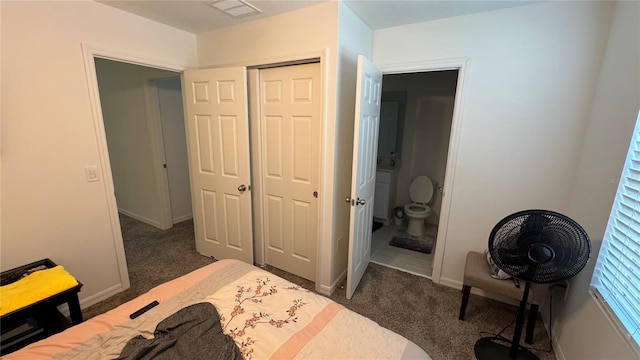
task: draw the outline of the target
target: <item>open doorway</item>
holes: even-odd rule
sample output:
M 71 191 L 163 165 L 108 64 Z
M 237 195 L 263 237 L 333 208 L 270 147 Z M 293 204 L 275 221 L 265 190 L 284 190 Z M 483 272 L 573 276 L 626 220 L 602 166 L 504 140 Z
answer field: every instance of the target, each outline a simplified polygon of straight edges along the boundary
M 174 223 L 190 219 L 192 215 L 182 101 L 180 73 L 100 58 L 95 58 L 95 64 L 102 114 L 117 205 L 119 213 L 161 229 L 171 228 Z
M 383 88 L 379 147 L 371 254 L 372 262 L 431 278 L 433 271 L 435 248 L 442 205 L 442 190 L 444 186 L 459 70 L 444 70 L 398 74 L 387 74 L 383 76 Z M 408 231 L 409 218 L 404 205 L 424 201 L 412 199 L 414 183 L 428 184 L 429 189 L 423 189 L 418 192 L 430 194 L 427 204 L 431 211 L 425 215 L 423 227 L 417 231 Z
M 129 277 L 133 288 L 137 291 L 159 283 L 156 279 L 166 267 L 161 263 L 169 263 L 176 260 L 164 259 L 168 254 L 153 253 L 157 248 L 170 249 L 175 253 L 193 246 L 193 231 L 192 214 L 180 74 L 176 72 L 94 57 L 96 79 L 113 187 Z

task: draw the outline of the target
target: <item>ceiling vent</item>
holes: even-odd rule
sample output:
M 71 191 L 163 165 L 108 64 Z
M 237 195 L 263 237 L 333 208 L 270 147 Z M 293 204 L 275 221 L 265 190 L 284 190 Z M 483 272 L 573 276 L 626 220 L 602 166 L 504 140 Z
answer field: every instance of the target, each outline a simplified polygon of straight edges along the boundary
M 221 0 L 217 1 L 212 1 L 206 2 L 206 4 L 219 10 L 231 16 L 236 18 L 260 14 L 262 11 L 254 6 L 245 1 L 241 0 Z

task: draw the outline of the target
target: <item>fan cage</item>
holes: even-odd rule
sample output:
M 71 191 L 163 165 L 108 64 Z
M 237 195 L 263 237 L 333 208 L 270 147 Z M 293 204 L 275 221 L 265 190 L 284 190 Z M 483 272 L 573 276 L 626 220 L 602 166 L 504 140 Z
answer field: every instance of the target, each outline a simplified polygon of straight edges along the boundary
M 525 210 L 506 217 L 499 222 L 493 229 L 489 237 L 489 251 L 492 258 L 498 267 L 508 274 L 516 278 L 534 283 L 550 283 L 568 279 L 578 274 L 588 262 L 591 250 L 590 240 L 586 232 L 578 223 L 564 215 L 556 212 L 545 210 Z

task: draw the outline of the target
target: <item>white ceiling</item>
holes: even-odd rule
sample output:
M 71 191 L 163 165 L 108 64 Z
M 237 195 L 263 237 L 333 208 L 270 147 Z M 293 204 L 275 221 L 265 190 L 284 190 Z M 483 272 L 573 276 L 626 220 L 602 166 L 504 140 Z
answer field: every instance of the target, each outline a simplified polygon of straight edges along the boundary
M 345 0 L 344 3 L 373 30 L 421 22 L 438 19 L 488 11 L 529 4 L 538 1 L 514 0 L 499 0 L 495 1 L 479 0 L 446 0 L 442 1 L 428 0 Z
M 248 2 L 262 11 L 259 15 L 234 18 L 206 4 L 208 1 L 180 0 L 158 1 L 148 0 L 144 1 L 134 0 L 122 1 L 96 0 L 107 5 L 196 34 L 226 27 L 243 22 L 271 16 L 332 0 L 249 0 Z M 375 30 L 390 27 L 455 16 L 529 4 L 537 1 L 515 0 L 499 0 L 495 1 L 481 0 L 445 0 L 441 1 L 427 0 L 341 0 L 371 28 Z

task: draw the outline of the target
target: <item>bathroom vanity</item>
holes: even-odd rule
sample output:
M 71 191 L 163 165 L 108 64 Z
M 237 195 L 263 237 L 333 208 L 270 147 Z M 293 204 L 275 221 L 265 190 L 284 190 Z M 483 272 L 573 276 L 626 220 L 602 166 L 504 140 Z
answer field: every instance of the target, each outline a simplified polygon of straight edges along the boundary
M 378 167 L 376 174 L 375 192 L 373 216 L 374 216 L 374 220 L 385 224 L 388 226 L 393 219 L 393 213 L 392 213 L 395 202 L 396 184 L 396 172 L 394 168 Z

